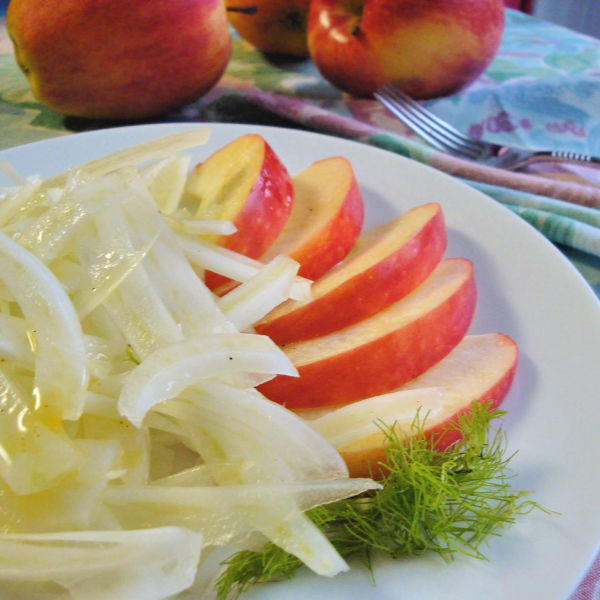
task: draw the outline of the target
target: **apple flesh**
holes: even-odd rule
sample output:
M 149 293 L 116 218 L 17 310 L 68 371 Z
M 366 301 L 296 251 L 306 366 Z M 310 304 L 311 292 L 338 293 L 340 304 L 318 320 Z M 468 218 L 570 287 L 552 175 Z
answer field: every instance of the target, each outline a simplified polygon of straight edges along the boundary
M 476 291 L 471 262 L 465 259 L 444 259 L 428 278 L 407 296 L 378 313 L 351 326 L 321 337 L 284 346 L 285 352 L 298 371 L 299 377 L 280 375 L 258 387 L 265 396 L 292 409 L 344 404 L 390 391 L 418 376 L 446 356 L 464 336 L 470 324 L 476 304 Z
M 338 88 L 358 96 L 369 96 L 386 83 L 393 83 L 415 98 L 431 98 L 453 93 L 471 82 L 484 71 L 496 54 L 503 33 L 505 16 L 503 0 L 311 0 L 307 30 L 309 51 L 314 63 L 325 78 Z
M 290 174 L 274 151 L 261 135 L 247 134 L 237 138 L 217 151 L 194 168 L 187 181 L 185 194 L 187 202 L 197 206 L 195 218 L 220 219 L 232 221 L 237 230 L 233 235 L 205 236 L 210 241 L 251 258 L 259 258 L 277 238 L 290 214 L 293 201 L 293 187 Z M 205 283 L 211 290 L 228 283 L 229 279 L 208 270 L 205 274 Z
M 447 430 L 460 416 L 469 413 L 472 401 L 490 402 L 490 407 L 495 408 L 502 403 L 511 387 L 517 367 L 518 349 L 514 341 L 503 334 L 493 333 L 478 335 L 468 335 L 443 359 L 416 379 L 390 393 L 370 398 L 332 410 L 322 409 L 319 413 L 299 412 L 313 428 L 317 430 L 336 447 L 346 461 L 351 477 L 362 477 L 379 472 L 377 466 L 385 463 L 385 436 L 377 424 L 382 422 L 389 426 L 395 424 L 397 433 L 408 432 L 419 410 L 424 420 L 423 434 L 432 438 L 438 449 L 443 450 L 459 439 L 459 431 Z
M 333 157 L 314 162 L 293 178 L 294 199 L 290 215 L 277 239 L 261 257 L 261 262 L 267 263 L 280 254 L 288 256 L 300 264 L 298 275 L 313 280 L 319 278 L 347 255 L 354 246 L 362 229 L 364 217 L 364 208 L 363 199 L 350 162 L 343 157 Z
M 194 101 L 214 86 L 224 72 L 230 57 L 231 43 L 226 12 L 222 0 L 138 0 L 97 2 L 74 0 L 11 0 L 7 10 L 6 25 L 15 48 L 17 62 L 27 77 L 34 95 L 41 103 L 62 114 L 82 117 L 121 120 L 149 118 Z
M 268 53 L 304 58 L 308 57 L 308 51 L 306 33 L 306 28 L 309 4 L 309 0 L 225 0 L 230 23 L 240 36 L 259 50 Z
M 447 238 L 443 215 L 440 205 L 436 203 L 429 203 L 409 210 L 398 217 L 360 236 L 351 254 L 315 282 L 312 287 L 312 300 L 308 302 L 288 301 L 273 310 L 254 326 L 257 333 L 268 335 L 279 345 L 310 339 L 328 334 L 363 320 L 402 298 L 415 289 L 432 271 L 439 263 L 446 248 Z

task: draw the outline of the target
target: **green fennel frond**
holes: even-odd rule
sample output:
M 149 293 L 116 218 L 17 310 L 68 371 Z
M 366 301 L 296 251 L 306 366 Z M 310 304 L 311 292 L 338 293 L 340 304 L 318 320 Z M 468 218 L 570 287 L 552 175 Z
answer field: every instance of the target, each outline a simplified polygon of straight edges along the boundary
M 490 535 L 498 535 L 519 516 L 537 508 L 545 510 L 528 497 L 530 492 L 514 490 L 510 484 L 513 476 L 508 468 L 512 456 L 506 456 L 506 438 L 501 428 L 494 429 L 490 422 L 504 415 L 504 411 L 489 409 L 489 405 L 474 402 L 469 413 L 461 416 L 453 426 L 460 434 L 460 440 L 443 451 L 436 450 L 429 438 L 423 434 L 424 418 L 417 414 L 409 436 L 393 427 L 382 427 L 386 435 L 386 464 L 381 489 L 312 509 L 306 513 L 328 537 L 342 557 L 358 556 L 370 570 L 371 552 L 380 551 L 393 558 L 435 552 L 450 561 L 457 552 L 484 560 L 481 544 Z M 268 541 L 259 551 L 242 551 L 231 556 L 224 564 L 225 568 L 216 584 L 219 599 L 236 598 L 254 584 L 290 579 L 303 564 L 296 558 Z

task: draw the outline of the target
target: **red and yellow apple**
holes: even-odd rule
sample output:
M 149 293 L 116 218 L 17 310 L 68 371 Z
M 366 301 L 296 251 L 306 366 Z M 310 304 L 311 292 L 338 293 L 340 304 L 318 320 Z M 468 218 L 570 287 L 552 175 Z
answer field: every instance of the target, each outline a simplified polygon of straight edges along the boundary
M 259 134 L 247 134 L 237 138 L 214 153 L 194 168 L 187 181 L 185 193 L 188 201 L 196 206 L 196 218 L 232 220 L 237 230 L 233 235 L 206 236 L 206 239 L 251 258 L 258 258 L 267 250 L 279 235 L 291 212 L 294 192 L 290 174 L 269 144 Z M 205 283 L 211 290 L 228 283 L 229 279 L 209 271 L 205 273 Z
M 471 82 L 484 71 L 494 57 L 500 44 L 504 26 L 504 0 L 311 0 L 307 30 L 309 51 L 314 63 L 325 78 L 338 88 L 358 96 L 369 96 L 384 84 L 393 83 L 415 98 L 430 98 L 450 94 Z
M 464 336 L 470 324 L 476 304 L 476 292 L 472 264 L 467 259 L 444 259 L 428 278 L 409 294 L 397 302 L 356 324 L 321 337 L 283 346 L 285 352 L 298 371 L 299 377 L 280 375 L 257 387 L 265 396 L 292 409 L 344 404 L 390 391 L 418 376 L 447 355 Z
M 503 334 L 494 333 L 478 335 L 468 335 L 444 358 L 420 376 L 394 391 L 384 395 L 369 398 L 338 408 L 331 409 L 323 408 L 317 412 L 299 411 L 301 416 L 335 446 L 344 458 L 352 476 L 359 477 L 378 472 L 377 465 L 385 462 L 385 435 L 380 426 L 382 422 L 389 426 L 395 424 L 397 433 L 408 432 L 420 409 L 424 423 L 423 434 L 431 438 L 438 449 L 443 450 L 459 439 L 459 432 L 450 427 L 462 414 L 469 413 L 472 401 L 489 402 L 492 409 L 502 403 L 510 388 L 515 375 L 519 351 L 514 341 Z
M 254 325 L 257 333 L 268 335 L 278 344 L 287 344 L 328 334 L 363 320 L 402 298 L 413 290 L 428 276 L 441 260 L 446 247 L 446 231 L 441 206 L 435 202 L 416 207 L 360 236 L 350 255 L 313 283 L 312 290 L 312 300 L 308 302 L 288 301 L 277 307 Z
M 298 275 L 313 280 L 320 277 L 346 256 L 354 246 L 360 234 L 363 225 L 364 213 L 363 199 L 350 162 L 342 157 L 332 157 L 314 162 L 293 178 L 294 198 L 290 215 L 277 239 L 260 258 L 261 262 L 267 263 L 280 254 L 291 257 L 300 264 Z
M 304 58 L 308 57 L 308 51 L 306 33 L 306 27 L 309 4 L 309 0 L 225 0 L 230 23 L 242 38 L 263 52 Z
M 106 0 L 101 2 L 90 0 L 11 0 L 7 10 L 6 25 L 14 45 L 17 62 L 28 78 L 33 93 L 40 102 L 62 114 L 82 117 L 123 120 L 140 119 L 158 115 L 196 100 L 214 86 L 224 72 L 230 58 L 231 44 L 225 7 L 222 0 Z

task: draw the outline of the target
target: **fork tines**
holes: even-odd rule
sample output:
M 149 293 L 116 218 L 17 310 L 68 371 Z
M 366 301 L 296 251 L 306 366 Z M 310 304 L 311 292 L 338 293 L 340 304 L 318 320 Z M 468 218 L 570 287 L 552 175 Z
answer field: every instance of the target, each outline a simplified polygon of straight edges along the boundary
M 395 86 L 387 83 L 374 94 L 377 99 L 410 128 L 432 145 L 440 150 L 472 159 L 478 159 L 485 151 L 486 145 L 478 140 L 471 139 L 426 109 L 420 104 Z

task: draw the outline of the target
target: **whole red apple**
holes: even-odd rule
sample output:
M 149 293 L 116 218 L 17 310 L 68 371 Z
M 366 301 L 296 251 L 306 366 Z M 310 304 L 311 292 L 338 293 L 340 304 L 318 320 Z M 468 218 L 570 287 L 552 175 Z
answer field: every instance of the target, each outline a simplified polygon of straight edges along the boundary
M 302 58 L 308 57 L 308 52 L 306 30 L 309 5 L 309 0 L 226 0 L 227 9 L 230 22 L 241 37 L 260 50 L 267 53 L 286 55 Z
M 503 0 L 311 0 L 307 30 L 310 55 L 323 77 L 339 88 L 356 96 L 368 96 L 386 83 L 394 83 L 414 98 L 430 98 L 449 94 L 468 84 L 484 71 L 495 55 L 501 40 L 505 20 Z
M 191 102 L 206 93 L 221 77 L 229 60 L 231 45 L 227 17 L 223 0 L 59 0 L 11 0 L 7 12 L 7 28 L 14 45 L 16 58 L 38 100 L 59 113 L 75 116 L 123 120 L 147 118 Z

